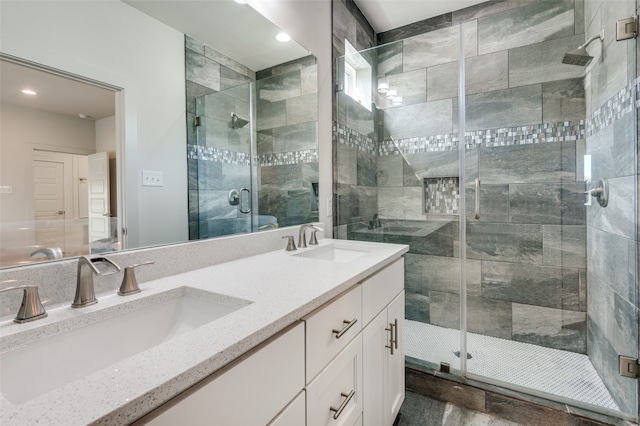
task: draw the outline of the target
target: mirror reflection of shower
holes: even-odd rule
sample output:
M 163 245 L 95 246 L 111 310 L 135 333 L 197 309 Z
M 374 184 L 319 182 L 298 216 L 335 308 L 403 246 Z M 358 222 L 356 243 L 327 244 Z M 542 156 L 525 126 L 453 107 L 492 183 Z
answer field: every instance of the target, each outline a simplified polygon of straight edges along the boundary
M 247 125 L 250 122 L 237 116 L 234 111 L 231 115 L 231 128 L 234 129 L 238 129 L 242 128 Z

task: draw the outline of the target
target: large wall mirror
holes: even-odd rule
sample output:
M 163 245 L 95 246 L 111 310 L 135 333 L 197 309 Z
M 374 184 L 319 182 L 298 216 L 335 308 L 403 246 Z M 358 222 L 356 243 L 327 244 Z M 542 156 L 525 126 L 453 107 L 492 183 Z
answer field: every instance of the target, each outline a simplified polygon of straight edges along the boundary
M 11 267 L 53 259 L 179 242 L 268 229 L 318 220 L 317 72 L 315 56 L 294 41 L 282 42 L 275 39 L 280 30 L 249 6 L 230 0 L 192 1 L 30 1 L 4 1 L 0 3 L 0 128 L 0 267 Z

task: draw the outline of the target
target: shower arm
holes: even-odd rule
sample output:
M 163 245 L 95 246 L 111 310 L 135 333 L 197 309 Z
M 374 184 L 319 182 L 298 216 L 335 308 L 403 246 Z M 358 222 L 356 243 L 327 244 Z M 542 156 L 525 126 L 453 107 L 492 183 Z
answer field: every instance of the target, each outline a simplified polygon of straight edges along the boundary
M 601 34 L 599 34 L 591 38 L 582 45 L 581 47 L 586 49 L 586 47 L 596 40 L 599 39 L 602 41 L 604 41 L 604 30 L 602 30 Z

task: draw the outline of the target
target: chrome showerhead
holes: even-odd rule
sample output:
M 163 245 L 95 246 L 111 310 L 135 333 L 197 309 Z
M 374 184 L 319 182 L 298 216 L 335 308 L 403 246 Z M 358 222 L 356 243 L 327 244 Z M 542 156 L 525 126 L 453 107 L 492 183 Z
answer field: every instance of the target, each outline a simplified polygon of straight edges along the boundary
M 582 66 L 586 66 L 593 60 L 593 56 L 589 55 L 586 49 L 587 46 L 594 41 L 600 39 L 598 40 L 604 41 L 604 30 L 602 30 L 601 34 L 593 37 L 573 51 L 567 52 L 562 59 L 562 63 L 573 65 Z
M 234 129 L 238 129 L 243 128 L 247 123 L 248 125 L 249 121 L 241 118 L 239 117 L 234 113 L 232 113 L 231 117 L 231 128 Z
M 576 49 L 570 52 L 566 52 L 562 60 L 562 63 L 573 65 L 583 66 L 587 66 L 592 60 L 594 56 L 590 56 L 584 47 L 582 45 Z

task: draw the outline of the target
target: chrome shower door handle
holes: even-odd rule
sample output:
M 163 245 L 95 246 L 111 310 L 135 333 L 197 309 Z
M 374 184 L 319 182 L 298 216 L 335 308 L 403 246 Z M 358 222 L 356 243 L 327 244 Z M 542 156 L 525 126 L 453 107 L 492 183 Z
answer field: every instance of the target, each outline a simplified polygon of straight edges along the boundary
M 239 193 L 239 209 L 240 213 L 247 214 L 251 212 L 251 191 L 247 188 L 242 188 Z M 248 208 L 244 208 L 243 201 L 242 193 L 246 191 L 248 202 Z
M 479 178 L 475 178 L 475 212 L 474 217 L 476 220 L 480 219 L 480 183 L 481 183 Z

